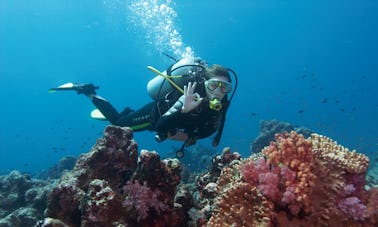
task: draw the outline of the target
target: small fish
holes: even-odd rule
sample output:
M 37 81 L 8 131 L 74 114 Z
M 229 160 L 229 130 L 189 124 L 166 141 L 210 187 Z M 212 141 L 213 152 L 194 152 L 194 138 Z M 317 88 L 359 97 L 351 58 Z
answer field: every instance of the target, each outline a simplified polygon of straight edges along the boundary
M 300 114 L 304 113 L 304 110 L 298 110 L 297 113 Z
M 253 117 L 257 116 L 258 114 L 254 112 L 252 112 L 251 115 Z
M 325 98 L 321 100 L 321 103 L 324 104 L 328 102 L 328 98 Z

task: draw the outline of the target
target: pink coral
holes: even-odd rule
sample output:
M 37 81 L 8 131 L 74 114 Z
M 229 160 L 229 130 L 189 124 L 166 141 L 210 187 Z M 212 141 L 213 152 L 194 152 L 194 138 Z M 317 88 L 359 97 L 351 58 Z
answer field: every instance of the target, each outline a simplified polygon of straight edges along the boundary
M 241 164 L 240 171 L 241 175 L 244 181 L 252 185 L 256 185 L 258 181 L 258 177 L 259 171 L 256 169 L 254 160 L 252 158 L 252 160 L 245 162 L 242 166 Z
M 248 160 L 242 164 L 240 168 L 241 176 L 242 176 L 244 181 L 252 185 L 256 185 L 259 181 L 259 175 L 263 173 L 267 173 L 270 172 L 270 168 L 266 161 L 262 158 L 257 160 L 252 159 Z
M 138 214 L 137 220 L 139 221 L 145 219 L 148 215 L 149 210 L 152 208 L 155 210 L 158 215 L 163 211 L 166 211 L 168 208 L 168 206 L 158 199 L 161 193 L 157 190 L 152 190 L 148 187 L 146 181 L 142 186 L 137 180 L 133 183 L 129 182 L 123 187 L 124 191 L 127 196 L 124 202 L 123 201 L 123 206 L 130 208 L 134 208 Z
M 295 191 L 294 193 L 295 188 L 293 187 L 288 187 L 284 193 L 283 192 L 282 202 L 287 203 L 285 204 L 289 204 L 296 200 Z
M 282 194 L 279 191 L 279 186 L 280 180 L 278 175 L 274 173 L 269 172 L 267 173 L 263 173 L 259 174 L 259 183 L 258 188 L 263 194 L 269 198 L 270 198 L 275 201 L 275 200 L 279 199 L 280 194 Z

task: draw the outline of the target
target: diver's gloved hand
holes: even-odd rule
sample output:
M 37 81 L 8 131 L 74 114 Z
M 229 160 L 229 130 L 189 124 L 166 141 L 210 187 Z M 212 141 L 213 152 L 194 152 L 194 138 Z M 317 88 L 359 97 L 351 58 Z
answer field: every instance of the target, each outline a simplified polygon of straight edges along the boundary
M 192 85 L 192 82 L 189 82 L 187 86 L 184 86 L 184 101 L 183 106 L 181 110 L 181 113 L 188 113 L 198 107 L 201 103 L 203 99 L 198 93 L 194 93 L 195 88 L 197 83 L 195 81 Z

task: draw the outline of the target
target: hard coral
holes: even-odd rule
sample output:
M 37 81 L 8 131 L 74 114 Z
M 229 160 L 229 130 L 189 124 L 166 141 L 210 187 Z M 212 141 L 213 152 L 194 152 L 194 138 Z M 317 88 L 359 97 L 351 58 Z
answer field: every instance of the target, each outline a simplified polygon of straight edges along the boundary
M 349 173 L 365 173 L 369 165 L 369 159 L 366 155 L 356 152 L 355 150 L 351 151 L 349 149 L 337 144 L 336 142 L 329 138 L 324 136 L 313 133 L 311 136 L 311 140 L 313 144 L 313 151 L 315 155 L 316 155 L 318 159 L 326 160 L 330 162 L 334 162 L 339 168 L 343 169 Z
M 260 194 L 256 188 L 252 187 L 247 183 L 241 182 L 226 190 L 222 195 L 217 203 L 217 207 L 214 211 L 212 216 L 207 224 L 207 225 L 212 227 L 217 226 L 272 226 L 271 218 L 272 208 L 272 204 L 268 201 Z

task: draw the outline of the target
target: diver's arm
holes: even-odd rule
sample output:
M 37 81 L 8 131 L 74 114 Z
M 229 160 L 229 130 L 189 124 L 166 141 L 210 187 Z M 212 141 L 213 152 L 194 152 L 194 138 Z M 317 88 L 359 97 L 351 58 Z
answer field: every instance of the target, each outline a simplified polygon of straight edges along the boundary
M 184 102 L 185 97 L 183 94 L 171 107 L 169 110 L 162 115 L 162 118 L 166 117 L 170 117 L 172 115 L 177 115 L 183 111 L 180 110 L 182 110 Z

